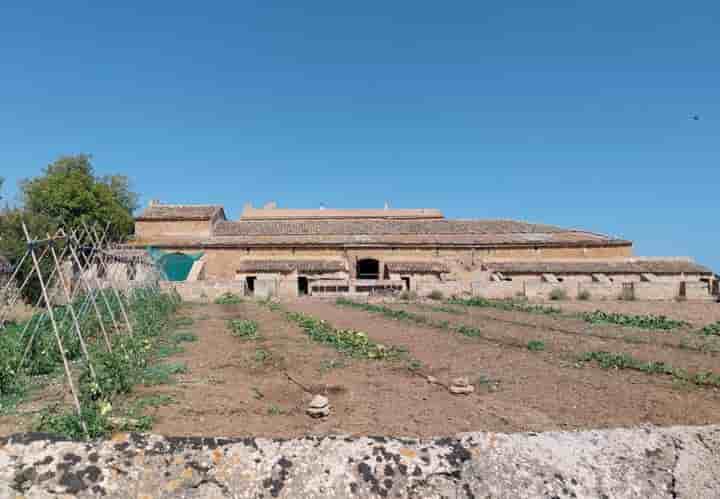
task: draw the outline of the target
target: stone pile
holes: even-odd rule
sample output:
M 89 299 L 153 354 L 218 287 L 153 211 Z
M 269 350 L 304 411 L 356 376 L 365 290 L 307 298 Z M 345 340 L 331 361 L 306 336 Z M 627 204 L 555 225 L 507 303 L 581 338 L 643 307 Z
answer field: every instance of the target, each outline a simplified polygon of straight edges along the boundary
M 318 418 L 327 417 L 330 413 L 330 409 L 329 402 L 328 398 L 321 395 L 315 395 L 311 401 L 307 410 L 308 415 L 314 418 Z
M 461 395 L 466 395 L 474 392 L 474 388 L 469 382 L 468 377 L 460 377 L 452 380 L 449 390 L 452 394 Z

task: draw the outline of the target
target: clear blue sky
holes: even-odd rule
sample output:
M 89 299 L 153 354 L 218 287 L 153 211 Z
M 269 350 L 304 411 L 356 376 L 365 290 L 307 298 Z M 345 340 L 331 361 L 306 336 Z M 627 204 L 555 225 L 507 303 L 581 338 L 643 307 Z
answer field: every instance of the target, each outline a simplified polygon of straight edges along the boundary
M 36 174 L 59 154 L 91 152 L 99 173 L 127 173 L 145 202 L 152 197 L 168 202 L 223 203 L 231 216 L 238 216 L 243 203 L 277 200 L 282 207 L 381 207 L 387 199 L 395 207 L 437 207 L 453 218 L 512 218 L 585 228 L 633 239 L 641 255 L 690 255 L 720 271 L 720 4 L 716 1 L 558 1 L 448 2 L 398 1 L 126 2 L 112 8 L 72 0 L 60 2 L 3 2 L 0 11 L 0 175 L 7 177 L 6 195 L 15 196 L 17 179 Z

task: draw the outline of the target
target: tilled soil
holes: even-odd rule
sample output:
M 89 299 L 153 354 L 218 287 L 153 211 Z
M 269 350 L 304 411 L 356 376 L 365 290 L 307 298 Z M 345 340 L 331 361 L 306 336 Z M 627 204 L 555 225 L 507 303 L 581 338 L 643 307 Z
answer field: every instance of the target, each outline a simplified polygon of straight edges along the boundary
M 720 320 L 720 302 L 700 302 L 652 301 L 629 301 L 609 300 L 607 301 L 579 301 L 551 302 L 546 305 L 558 306 L 567 312 L 591 312 L 598 309 L 607 312 L 634 315 L 664 315 L 673 319 L 687 321 L 697 328 Z
M 437 307 L 383 303 L 384 306 L 428 317 L 435 321 L 446 321 L 454 325 L 465 325 L 479 329 L 483 336 L 521 348 L 526 348 L 529 341 L 543 341 L 547 350 L 565 354 L 570 359 L 577 358 L 586 352 L 601 351 L 630 354 L 635 358 L 647 362 L 661 362 L 690 371 L 720 371 L 720 338 L 700 336 L 686 330 L 649 330 L 605 324 L 589 324 L 581 319 L 542 315 L 518 311 L 509 311 L 487 308 L 454 306 L 453 310 L 464 311 L 464 315 L 439 311 Z
M 177 384 L 138 389 L 135 396 L 139 398 L 156 395 L 171 395 L 175 404 L 146 410 L 157 419 L 152 432 L 173 436 L 188 435 L 289 437 L 310 434 L 336 433 L 366 435 L 434 436 L 481 428 L 505 431 L 514 429 L 503 417 L 477 405 L 477 398 L 453 396 L 443 387 L 429 383 L 406 368 L 406 361 L 372 361 L 348 358 L 329 347 L 312 342 L 295 324 L 287 321 L 281 311 L 274 312 L 251 302 L 235 306 L 208 305 L 185 308 L 182 313 L 196 320 L 191 330 L 199 337 L 195 343 L 184 343 L 185 353 L 168 360 L 187 363 L 188 374 L 181 376 Z M 227 319 L 246 318 L 259 322 L 260 341 L 244 341 L 232 336 L 226 326 Z M 325 420 L 312 419 L 304 413 L 312 395 L 288 379 L 287 375 L 314 393 L 324 394 L 330 399 L 331 415 Z M 258 349 L 271 353 L 271 358 L 263 362 L 256 361 Z M 339 362 L 342 367 L 326 368 L 331 361 Z
M 428 437 L 468 431 L 533 431 L 633 426 L 644 422 L 662 425 L 719 423 L 720 419 L 720 391 L 676 384 L 667 376 L 603 369 L 589 363 L 578 364 L 573 359 L 579 351 L 628 349 L 634 355 L 669 361 L 678 367 L 707 368 L 717 360 L 716 356 L 651 345 L 627 343 L 620 340 L 558 334 L 548 328 L 542 315 L 533 326 L 519 326 L 484 318 L 472 311 L 462 315 L 433 312 L 424 307 L 411 310 L 455 323 L 470 322 L 490 337 L 472 339 L 447 330 L 411 324 L 309 298 L 282 304 L 286 310 L 298 311 L 329 321 L 334 327 L 362 330 L 375 342 L 407 348 L 407 357 L 397 361 L 376 361 L 349 358 L 330 347 L 313 342 L 296 324 L 288 321 L 284 313 L 250 301 L 237 305 L 183 305 L 179 314 L 193 319 L 193 325 L 181 327 L 196 334 L 198 341 L 181 344 L 186 351 L 160 362 L 184 362 L 188 373 L 176 376 L 176 383 L 151 387 L 137 387 L 125 403 L 128 407 L 149 397 L 170 396 L 172 404 L 144 409 L 156 419 L 152 432 L 174 436 L 246 436 L 289 437 L 314 434 L 386 435 Z M 227 326 L 228 319 L 252 319 L 259 323 L 260 340 L 245 340 L 232 336 Z M 315 392 L 328 396 L 332 413 L 325 419 L 311 419 L 304 411 Z M 467 376 L 477 391 L 467 396 L 451 395 L 444 386 L 457 376 Z M 26 430 L 18 417 L 8 415 L 0 420 L 0 433 Z M 531 339 L 546 341 L 547 352 L 531 352 L 522 346 Z M 534 321 L 530 313 L 518 318 L 512 312 L 506 317 Z M 426 376 L 436 377 L 439 383 L 428 383 Z M 579 325 L 562 323 L 567 329 Z
M 508 425 L 517 430 L 545 430 L 563 428 L 591 428 L 624 426 L 646 423 L 662 425 L 681 424 L 705 424 L 719 421 L 720 395 L 717 390 L 676 385 L 668 376 L 650 375 L 633 371 L 605 370 L 588 363 L 580 367 L 560 352 L 535 352 L 480 338 L 468 338 L 453 332 L 393 320 L 364 311 L 338 306 L 333 303 L 309 300 L 301 300 L 288 304 L 288 308 L 323 318 L 340 328 L 356 328 L 367 332 L 371 338 L 382 343 L 406 345 L 412 357 L 422 362 L 425 372 L 444 380 L 467 375 L 481 387 L 487 379 L 497 382 L 497 391 L 481 391 L 468 397 L 475 405 L 507 419 Z M 446 426 L 446 432 L 454 430 L 451 426 Z

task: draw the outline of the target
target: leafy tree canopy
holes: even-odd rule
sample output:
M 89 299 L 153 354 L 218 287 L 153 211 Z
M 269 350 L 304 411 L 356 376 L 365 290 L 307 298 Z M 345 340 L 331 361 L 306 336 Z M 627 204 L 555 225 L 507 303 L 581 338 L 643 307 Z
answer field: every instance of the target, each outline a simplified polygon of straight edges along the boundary
M 84 223 L 90 224 L 97 223 L 104 227 L 106 223 L 110 223 L 109 239 L 118 240 L 131 233 L 134 225 L 132 212 L 137 208 L 137 195 L 131 191 L 127 177 L 120 175 L 99 177 L 95 175 L 90 156 L 82 154 L 73 156 L 64 156 L 47 166 L 42 175 L 24 180 L 20 184 L 22 207 L 8 208 L 0 211 L 0 254 L 8 258 L 13 265 L 18 265 L 27 249 L 22 223 L 26 224 L 31 236 L 41 238 L 53 233 L 61 226 L 70 229 L 79 228 Z M 40 289 L 37 280 L 34 276 L 23 291 L 27 300 L 34 303 L 39 295 Z M 31 271 L 31 262 L 27 259 L 18 272 L 17 278 L 21 283 Z M 47 266 L 51 264 L 50 259 L 46 258 L 42 265 Z M 0 177 L 0 191 L 4 180 Z
M 120 238 L 131 233 L 133 229 L 133 218 L 132 213 L 137 207 L 137 195 L 130 190 L 127 177 L 119 175 L 100 177 L 95 176 L 90 155 L 81 154 L 74 156 L 63 156 L 48 166 L 40 177 L 24 180 L 21 184 L 21 190 L 24 207 L 27 212 L 44 215 L 61 225 L 70 228 L 76 228 L 85 223 L 91 224 L 96 222 L 104 225 L 109 221 L 111 228 L 111 235 L 115 238 Z

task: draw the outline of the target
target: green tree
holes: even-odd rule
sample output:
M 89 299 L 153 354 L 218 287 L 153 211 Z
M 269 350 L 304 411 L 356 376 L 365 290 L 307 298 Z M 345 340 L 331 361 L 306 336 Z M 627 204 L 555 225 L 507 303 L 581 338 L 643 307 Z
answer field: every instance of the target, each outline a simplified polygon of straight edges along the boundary
M 91 224 L 96 223 L 101 225 L 110 224 L 110 238 L 119 239 L 132 233 L 134 224 L 132 212 L 137 208 L 137 195 L 131 191 L 127 177 L 116 175 L 101 177 L 95 176 L 90 156 L 85 154 L 79 155 L 61 157 L 47 167 L 41 176 L 25 180 L 21 184 L 21 191 L 24 207 L 27 212 L 44 215 L 58 224 L 70 229 L 80 228 L 83 223 Z

